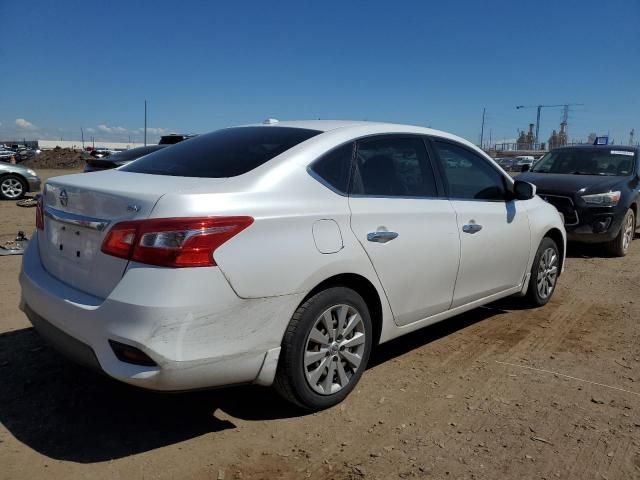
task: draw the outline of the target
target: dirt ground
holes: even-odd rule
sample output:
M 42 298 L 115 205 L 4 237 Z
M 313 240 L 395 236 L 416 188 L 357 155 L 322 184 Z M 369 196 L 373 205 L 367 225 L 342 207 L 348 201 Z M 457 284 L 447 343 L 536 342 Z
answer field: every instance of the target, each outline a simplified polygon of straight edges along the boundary
M 268 388 L 248 387 L 184 394 L 157 394 L 136 390 L 70 364 L 44 344 L 18 309 L 20 257 L 0 257 L 0 479 L 32 478 L 67 479 L 83 478 L 276 479 L 388 479 L 392 478 L 483 479 L 640 479 L 640 241 L 635 241 L 627 258 L 605 258 L 596 248 L 572 247 L 554 299 L 544 308 L 528 310 L 509 300 L 470 312 L 379 347 L 357 389 L 341 406 L 307 416 L 280 401 Z M 0 236 L 11 236 L 19 229 L 32 232 L 35 211 L 16 207 L 13 202 L 0 202 Z M 43 178 L 53 173 L 42 170 Z

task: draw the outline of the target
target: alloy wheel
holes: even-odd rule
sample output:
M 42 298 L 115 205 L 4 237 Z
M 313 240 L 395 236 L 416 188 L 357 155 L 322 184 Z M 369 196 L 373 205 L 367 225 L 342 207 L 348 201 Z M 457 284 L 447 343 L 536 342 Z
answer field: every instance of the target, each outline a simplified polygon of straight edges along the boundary
M 366 332 L 363 320 L 359 312 L 353 306 L 342 304 L 331 307 L 324 311 L 316 320 L 308 335 L 305 348 L 303 363 L 306 379 L 310 387 L 316 392 L 323 395 L 333 394 L 344 388 L 361 366 L 365 347 Z
M 22 195 L 23 191 L 23 185 L 18 179 L 10 177 L 3 180 L 0 185 L 0 189 L 5 197 L 11 199 L 18 198 Z
M 556 283 L 558 271 L 558 255 L 554 248 L 547 248 L 541 256 L 538 267 L 537 286 L 538 295 L 543 299 L 548 298 L 552 293 Z
M 623 227 L 623 250 L 625 253 L 628 249 L 633 238 L 635 233 L 634 222 L 634 218 L 632 214 L 626 215 L 625 223 Z

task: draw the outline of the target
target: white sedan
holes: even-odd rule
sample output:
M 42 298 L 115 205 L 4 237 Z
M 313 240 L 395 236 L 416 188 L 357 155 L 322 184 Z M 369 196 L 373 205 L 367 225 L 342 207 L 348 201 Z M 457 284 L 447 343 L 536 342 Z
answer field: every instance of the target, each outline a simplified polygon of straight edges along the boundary
M 77 361 L 95 367 L 124 382 L 155 390 L 174 391 L 244 383 L 273 384 L 287 399 L 309 409 L 324 409 L 343 400 L 359 381 L 374 346 L 506 296 L 519 295 L 531 305 L 540 306 L 549 302 L 564 264 L 565 232 L 558 210 L 535 195 L 535 186 L 511 179 L 491 158 L 467 141 L 444 132 L 412 126 L 367 122 L 321 121 L 280 122 L 271 119 L 264 124 L 222 129 L 155 152 L 117 170 L 50 178 L 37 211 L 37 229 L 23 258 L 21 307 L 42 336 Z

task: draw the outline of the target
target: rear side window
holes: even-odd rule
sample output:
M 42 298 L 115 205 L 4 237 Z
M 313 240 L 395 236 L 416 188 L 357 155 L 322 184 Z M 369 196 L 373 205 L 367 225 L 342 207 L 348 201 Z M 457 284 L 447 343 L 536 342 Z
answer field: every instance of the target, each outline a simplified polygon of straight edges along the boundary
M 311 168 L 312 172 L 331 188 L 342 194 L 347 194 L 353 153 L 353 143 L 348 143 L 329 152 L 314 162 Z
M 490 200 L 505 200 L 505 178 L 482 157 L 461 146 L 449 142 L 435 141 L 432 143 L 438 154 L 448 189 L 448 197 L 459 199 Z
M 356 169 L 353 182 L 352 193 L 360 195 L 410 197 L 438 197 L 434 174 L 429 161 L 423 140 L 419 137 L 409 137 L 389 135 L 359 141 L 357 149 Z
M 121 169 L 131 172 L 173 176 L 219 178 L 233 177 L 249 172 L 289 149 L 320 133 L 316 130 L 282 127 L 239 127 L 220 130 L 193 138 L 153 153 Z

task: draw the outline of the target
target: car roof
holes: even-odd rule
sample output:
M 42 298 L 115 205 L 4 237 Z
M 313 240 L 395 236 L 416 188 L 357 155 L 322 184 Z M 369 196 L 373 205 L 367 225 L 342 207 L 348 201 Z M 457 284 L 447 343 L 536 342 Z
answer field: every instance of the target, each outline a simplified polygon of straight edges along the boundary
M 324 133 L 331 132 L 343 132 L 353 131 L 354 136 L 358 136 L 391 133 L 406 133 L 426 135 L 430 135 L 457 141 L 473 148 L 479 151 L 482 151 L 470 142 L 462 138 L 447 132 L 419 126 L 386 122 L 343 120 L 306 120 L 286 121 L 272 120 L 259 123 L 244 125 L 240 127 L 253 127 L 276 128 L 280 127 L 299 128 L 319 131 Z
M 315 130 L 325 132 L 340 128 L 355 126 L 360 126 L 370 124 L 379 124 L 379 122 L 358 121 L 344 120 L 304 120 L 286 121 L 272 120 L 271 123 L 266 123 L 269 122 L 250 124 L 245 126 L 283 127 L 296 128 Z
M 640 147 L 625 145 L 600 145 L 580 144 L 582 145 L 577 145 L 558 147 L 551 150 L 566 150 L 577 149 L 575 150 L 584 149 L 608 149 L 613 150 L 634 151 L 638 151 Z

